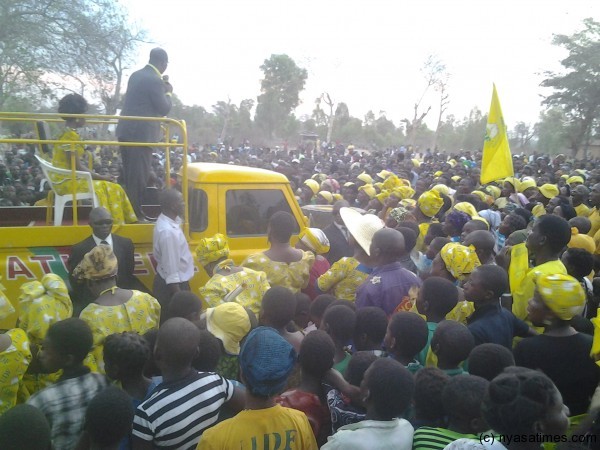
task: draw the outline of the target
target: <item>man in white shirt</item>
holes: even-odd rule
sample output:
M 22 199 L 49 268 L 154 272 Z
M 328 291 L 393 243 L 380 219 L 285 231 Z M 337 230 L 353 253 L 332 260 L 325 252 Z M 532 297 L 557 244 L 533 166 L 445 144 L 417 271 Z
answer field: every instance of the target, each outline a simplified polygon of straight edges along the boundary
M 175 293 L 184 290 L 190 290 L 189 281 L 194 276 L 194 262 L 186 238 L 180 226 L 185 207 L 182 194 L 174 189 L 167 189 L 161 193 L 160 198 L 161 212 L 156 223 L 153 236 L 153 253 L 157 264 L 153 287 L 153 295 L 160 303 L 164 312 L 162 316 L 166 319 L 169 301 Z

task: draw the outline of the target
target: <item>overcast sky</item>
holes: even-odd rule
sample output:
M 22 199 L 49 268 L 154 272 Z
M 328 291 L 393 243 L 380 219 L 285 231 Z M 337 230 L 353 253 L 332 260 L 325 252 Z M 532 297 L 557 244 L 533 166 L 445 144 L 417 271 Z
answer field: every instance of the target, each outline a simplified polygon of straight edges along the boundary
M 505 118 L 511 128 L 517 121 L 535 123 L 541 109 L 540 102 L 544 91 L 539 85 L 545 70 L 560 70 L 559 61 L 566 53 L 551 44 L 552 34 L 570 34 L 582 28 L 582 19 L 587 17 L 600 18 L 600 0 L 344 0 L 120 0 L 129 10 L 131 18 L 148 30 L 155 44 L 142 47 L 135 70 L 147 62 L 149 49 L 158 44 L 168 51 L 170 62 L 167 72 L 178 96 L 186 105 L 199 104 L 208 109 L 217 101 L 230 99 L 236 104 L 245 98 L 256 98 L 259 93 L 262 73 L 258 67 L 272 54 L 286 53 L 308 71 L 308 79 L 296 115 L 311 114 L 315 98 L 327 91 L 335 101 L 347 103 L 351 115 L 362 118 L 370 108 L 377 116 L 382 110 L 397 126 L 402 118 L 412 115 L 412 109 L 426 85 L 420 71 L 428 55 L 435 55 L 445 63 L 451 76 L 449 85 L 450 99 L 449 113 L 462 119 L 475 105 L 487 113 L 491 97 L 492 83 L 496 83 Z M 434 124 L 437 119 L 437 99 L 434 92 L 423 104 L 432 106 L 429 123 Z

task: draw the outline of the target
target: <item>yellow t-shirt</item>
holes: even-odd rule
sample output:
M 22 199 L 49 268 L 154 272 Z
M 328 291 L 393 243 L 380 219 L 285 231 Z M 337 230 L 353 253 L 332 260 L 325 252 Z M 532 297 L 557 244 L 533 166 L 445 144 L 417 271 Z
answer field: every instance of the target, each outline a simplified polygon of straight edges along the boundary
M 513 299 L 512 311 L 515 316 L 520 319 L 525 320 L 527 316 L 527 304 L 530 298 L 532 298 L 535 290 L 535 279 L 541 274 L 553 275 L 554 274 L 567 274 L 567 271 L 563 263 L 559 260 L 554 260 L 539 265 L 531 269 L 524 278 L 519 287 L 512 293 Z
M 333 295 L 337 298 L 347 300 L 354 302 L 356 297 L 356 289 L 368 278 L 369 273 L 357 269 L 360 263 L 354 257 L 343 257 L 332 265 L 329 270 L 319 277 L 317 282 L 319 289 L 323 292 L 328 292 L 333 289 Z
M 314 435 L 305 413 L 277 405 L 269 408 L 258 410 L 244 410 L 232 418 L 224 421 L 205 431 L 202 436 L 196 450 L 221 450 L 238 449 L 242 450 L 265 449 L 314 450 L 318 449 Z
M 590 216 L 591 210 L 587 205 L 586 205 L 582 203 L 574 208 L 576 212 L 577 216 L 586 217 Z
M 593 209 L 592 207 L 590 214 L 588 218 L 591 222 L 591 228 L 589 232 L 588 233 L 589 236 L 594 237 L 596 233 L 600 230 L 600 213 L 596 207 L 594 207 Z

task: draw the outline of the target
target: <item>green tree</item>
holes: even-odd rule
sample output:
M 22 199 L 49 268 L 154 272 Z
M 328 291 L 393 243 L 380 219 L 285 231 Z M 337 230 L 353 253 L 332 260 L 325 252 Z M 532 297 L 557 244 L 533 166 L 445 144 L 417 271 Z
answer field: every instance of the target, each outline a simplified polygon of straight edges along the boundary
M 123 67 L 129 60 L 139 38 L 144 36 L 143 32 L 130 32 L 126 12 L 120 8 L 116 0 L 0 0 L 0 109 L 4 109 L 8 98 L 27 98 L 34 103 L 41 104 L 53 95 L 53 88 L 62 87 L 61 82 L 52 81 L 70 77 L 79 81 L 81 86 L 80 92 L 85 93 L 89 83 L 98 82 L 94 90 L 105 104 L 106 112 L 114 112 L 120 95 L 119 90 Z M 60 77 L 47 76 L 54 73 Z
M 269 139 L 273 139 L 274 133 L 281 132 L 284 127 L 289 131 L 294 120 L 289 121 L 292 112 L 300 103 L 299 94 L 303 90 L 307 77 L 307 71 L 297 66 L 293 59 L 284 54 L 278 55 L 274 54 L 259 67 L 265 73 L 261 83 L 261 93 L 258 97 L 255 121 L 263 128 Z
M 593 129 L 600 115 L 600 23 L 588 18 L 583 21 L 584 28 L 570 36 L 564 35 L 554 35 L 554 44 L 563 47 L 568 51 L 568 56 L 560 62 L 565 70 L 561 74 L 550 72 L 546 73 L 547 78 L 542 82 L 542 86 L 551 88 L 555 91 L 544 99 L 543 103 L 551 107 L 560 108 L 564 114 L 567 124 L 568 144 L 574 156 L 583 148 L 584 158 L 587 157 L 587 150 Z
M 551 108 L 540 114 L 540 121 L 536 123 L 534 127 L 537 138 L 537 149 L 543 153 L 554 154 L 562 153 L 569 146 L 568 141 L 568 127 L 565 125 L 566 119 L 564 112 L 559 108 Z

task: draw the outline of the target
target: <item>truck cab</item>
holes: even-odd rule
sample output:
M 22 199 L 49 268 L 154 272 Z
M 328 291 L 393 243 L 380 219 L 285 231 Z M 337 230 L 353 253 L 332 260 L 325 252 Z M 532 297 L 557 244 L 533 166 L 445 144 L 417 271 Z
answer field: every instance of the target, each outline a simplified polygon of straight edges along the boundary
M 150 120 L 159 120 L 176 131 L 182 142 L 178 144 L 171 143 L 168 138 L 169 132 L 165 132 L 165 141 L 151 145 L 165 150 L 165 173 L 170 176 L 169 149 L 175 144 L 183 148 L 183 165 L 178 175 L 186 206 L 183 229 L 193 254 L 200 239 L 222 233 L 228 238 L 231 258 L 239 264 L 249 255 L 268 249 L 267 232 L 269 218 L 277 211 L 286 211 L 293 215 L 298 224 L 295 236 L 307 225 L 307 220 L 296 200 L 288 179 L 282 174 L 258 168 L 212 163 L 188 163 L 186 122 L 163 118 L 139 118 Z M 51 225 L 52 205 L 45 207 L 21 207 L 19 213 L 21 219 L 17 220 L 9 214 L 14 208 L 0 212 L 0 281 L 6 295 L 17 309 L 21 284 L 40 279 L 43 275 L 51 272 L 59 275 L 68 283 L 69 269 L 66 264 L 71 246 L 91 235 L 91 229 L 85 219 L 90 207 L 75 201 L 71 210 L 65 212 L 66 220 L 59 226 Z M 150 289 L 156 270 L 156 263 L 152 255 L 154 224 L 124 224 L 114 226 L 112 232 L 132 240 L 135 247 L 135 275 Z M 0 148 L 17 143 L 37 147 L 50 146 L 58 141 L 38 136 L 34 138 L 0 138 Z M 41 120 L 58 121 L 57 115 L 38 114 L 0 113 L 0 120 L 19 117 L 33 125 Z M 209 278 L 203 267 L 196 265 L 196 272 L 190 283 L 195 293 Z M 116 123 L 118 116 L 86 116 L 87 123 Z M 94 140 L 83 142 L 92 146 L 119 146 L 119 142 Z M 0 329 L 14 326 L 17 314 L 0 323 Z M 158 211 L 157 205 L 146 205 L 151 210 Z M 142 143 L 129 143 L 134 146 Z

